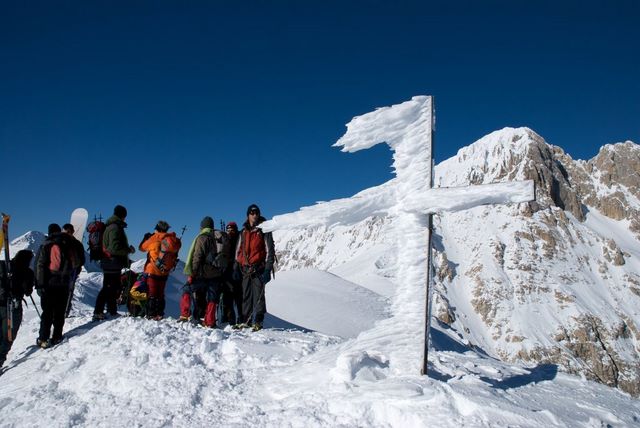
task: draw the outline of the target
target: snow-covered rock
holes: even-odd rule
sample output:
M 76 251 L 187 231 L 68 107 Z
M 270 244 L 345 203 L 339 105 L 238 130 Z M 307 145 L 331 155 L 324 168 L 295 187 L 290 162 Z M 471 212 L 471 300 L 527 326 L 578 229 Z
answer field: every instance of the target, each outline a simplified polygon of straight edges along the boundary
M 640 278 L 640 243 L 636 234 L 639 203 L 637 185 L 640 175 L 639 147 L 630 142 L 607 146 L 591 161 L 575 161 L 560 148 L 546 143 L 543 138 L 528 128 L 506 128 L 488 135 L 435 167 L 435 186 L 450 187 L 529 179 L 536 182 L 536 202 L 506 206 L 488 206 L 436 216 L 436 304 L 434 311 L 440 320 L 452 326 L 468 343 L 503 361 L 553 363 L 572 373 L 578 373 L 637 395 L 640 391 Z M 349 225 L 340 223 L 278 230 L 275 234 L 282 269 L 295 269 L 312 266 L 337 272 L 342 264 L 372 254 L 368 266 L 360 265 L 359 283 L 364 286 L 379 277 L 397 282 L 397 246 L 395 239 L 397 216 L 376 214 Z M 385 184 L 362 192 L 354 198 L 374 192 L 388 198 L 395 179 Z M 310 209 L 304 209 L 300 212 L 309 217 Z

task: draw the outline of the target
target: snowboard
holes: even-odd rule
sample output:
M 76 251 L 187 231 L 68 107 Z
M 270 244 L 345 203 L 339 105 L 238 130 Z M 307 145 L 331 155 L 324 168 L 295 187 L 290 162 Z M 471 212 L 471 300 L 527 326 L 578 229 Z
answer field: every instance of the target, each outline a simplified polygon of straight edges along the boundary
M 87 224 L 88 218 L 88 211 L 83 208 L 77 208 L 72 212 L 70 222 L 74 227 L 74 232 L 73 236 L 79 241 L 82 242 L 85 229 Z
M 72 212 L 70 220 L 70 224 L 72 224 L 74 228 L 74 238 L 81 242 L 83 238 L 84 232 L 87 224 L 88 218 L 88 211 L 83 208 L 77 208 Z M 72 301 L 75 289 L 75 283 L 77 278 L 75 274 L 71 278 L 69 288 L 69 293 L 66 308 L 65 317 L 69 317 L 72 304 Z

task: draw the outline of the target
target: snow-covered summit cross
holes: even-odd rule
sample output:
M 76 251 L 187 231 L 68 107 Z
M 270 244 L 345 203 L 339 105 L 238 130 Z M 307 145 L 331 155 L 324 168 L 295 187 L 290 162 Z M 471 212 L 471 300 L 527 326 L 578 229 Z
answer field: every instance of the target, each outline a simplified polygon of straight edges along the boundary
M 355 117 L 347 125 L 347 131 L 334 146 L 341 147 L 343 152 L 354 152 L 372 147 L 381 143 L 387 143 L 393 152 L 395 178 L 384 184 L 361 192 L 351 198 L 339 199 L 303 208 L 295 213 L 278 216 L 263 224 L 263 229 L 268 231 L 318 225 L 355 224 L 373 215 L 391 215 L 397 217 L 398 260 L 427 259 L 422 268 L 417 270 L 398 262 L 397 271 L 397 284 L 426 284 L 424 352 L 422 372 L 426 374 L 429 342 L 430 308 L 431 298 L 430 294 L 432 215 L 437 213 L 459 211 L 481 205 L 528 202 L 535 199 L 534 181 L 508 182 L 484 185 L 449 188 L 433 188 L 433 135 L 434 121 L 433 96 L 417 96 L 408 101 Z

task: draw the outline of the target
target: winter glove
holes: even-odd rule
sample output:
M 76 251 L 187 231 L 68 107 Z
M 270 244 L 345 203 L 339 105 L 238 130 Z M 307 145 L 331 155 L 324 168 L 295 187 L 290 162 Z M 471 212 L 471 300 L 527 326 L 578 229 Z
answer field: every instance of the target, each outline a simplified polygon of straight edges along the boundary
M 267 284 L 270 281 L 271 277 L 271 269 L 264 269 L 263 273 L 261 275 L 261 280 L 263 284 Z
M 30 287 L 26 289 L 25 290 L 24 294 L 28 297 L 31 296 L 32 292 L 33 292 L 33 288 Z
M 136 250 L 135 249 L 131 244 L 129 247 L 129 253 L 131 254 L 135 253 Z
M 148 240 L 153 234 L 154 233 L 145 233 L 143 240 L 143 242 Z

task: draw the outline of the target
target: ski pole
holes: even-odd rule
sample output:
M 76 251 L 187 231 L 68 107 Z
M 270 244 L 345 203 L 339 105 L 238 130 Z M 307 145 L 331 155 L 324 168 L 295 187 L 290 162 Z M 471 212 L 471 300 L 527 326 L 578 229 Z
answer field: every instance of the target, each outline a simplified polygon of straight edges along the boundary
M 29 296 L 33 304 L 39 318 L 41 318 L 41 315 L 34 300 L 32 295 Z

